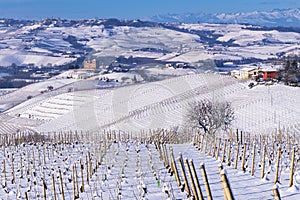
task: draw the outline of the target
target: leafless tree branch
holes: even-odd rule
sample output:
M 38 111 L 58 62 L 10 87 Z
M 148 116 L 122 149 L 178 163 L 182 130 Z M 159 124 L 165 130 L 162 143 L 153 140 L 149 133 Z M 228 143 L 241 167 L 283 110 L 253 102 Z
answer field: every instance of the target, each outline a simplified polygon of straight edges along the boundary
M 216 132 L 222 130 L 226 131 L 230 128 L 231 124 L 234 119 L 234 112 L 230 103 L 228 102 L 213 102 L 209 100 L 203 100 L 193 103 L 187 113 L 186 117 L 188 125 L 194 127 L 192 128 L 196 128 L 203 129 L 206 134 L 215 135 Z

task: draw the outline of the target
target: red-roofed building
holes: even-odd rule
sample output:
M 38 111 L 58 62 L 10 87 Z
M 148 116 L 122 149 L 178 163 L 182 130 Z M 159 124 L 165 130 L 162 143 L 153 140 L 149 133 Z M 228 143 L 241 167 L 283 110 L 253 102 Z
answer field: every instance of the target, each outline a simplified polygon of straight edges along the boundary
M 261 69 L 262 77 L 263 80 L 274 79 L 278 78 L 278 71 L 277 69 L 273 69 L 269 68 L 270 69 Z

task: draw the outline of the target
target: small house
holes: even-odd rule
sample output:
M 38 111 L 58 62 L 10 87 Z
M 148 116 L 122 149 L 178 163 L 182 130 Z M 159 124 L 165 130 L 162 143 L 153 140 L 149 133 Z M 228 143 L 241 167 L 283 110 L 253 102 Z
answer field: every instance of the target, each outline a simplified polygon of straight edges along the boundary
M 278 78 L 278 70 L 276 69 L 269 68 L 265 69 L 261 69 L 260 71 L 262 75 L 262 79 L 265 80 L 274 79 Z
M 242 79 L 246 79 L 256 77 L 258 75 L 258 71 L 257 67 L 244 67 L 246 68 L 242 68 L 238 70 L 233 70 L 231 71 L 231 75 L 235 77 L 235 78 Z
M 242 79 L 246 79 L 250 78 L 254 76 L 257 76 L 258 74 L 258 69 L 255 67 L 248 67 L 240 69 L 240 78 Z

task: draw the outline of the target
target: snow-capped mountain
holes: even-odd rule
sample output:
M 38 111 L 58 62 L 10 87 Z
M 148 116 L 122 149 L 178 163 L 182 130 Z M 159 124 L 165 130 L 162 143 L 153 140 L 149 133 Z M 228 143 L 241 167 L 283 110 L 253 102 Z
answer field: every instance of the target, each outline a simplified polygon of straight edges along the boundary
M 300 8 L 294 8 L 292 9 L 275 9 L 271 11 L 255 11 L 251 12 L 231 13 L 222 13 L 214 14 L 196 13 L 174 14 L 158 15 L 150 17 L 149 20 L 159 22 L 173 22 L 196 23 L 218 23 L 251 24 L 265 26 L 273 26 L 296 27 L 300 27 Z

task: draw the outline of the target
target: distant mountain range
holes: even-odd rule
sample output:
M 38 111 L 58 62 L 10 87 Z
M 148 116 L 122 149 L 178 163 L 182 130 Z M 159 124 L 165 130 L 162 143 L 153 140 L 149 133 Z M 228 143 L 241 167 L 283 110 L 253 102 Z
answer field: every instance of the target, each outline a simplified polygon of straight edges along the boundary
M 273 26 L 296 27 L 300 27 L 300 8 L 295 8 L 291 9 L 277 9 L 270 11 L 256 11 L 252 12 L 230 13 L 219 13 L 215 14 L 197 13 L 173 14 L 157 15 L 147 18 L 147 20 L 158 22 L 173 22 L 196 23 L 214 23 L 247 24 L 251 24 L 263 26 L 270 26 L 275 27 Z

